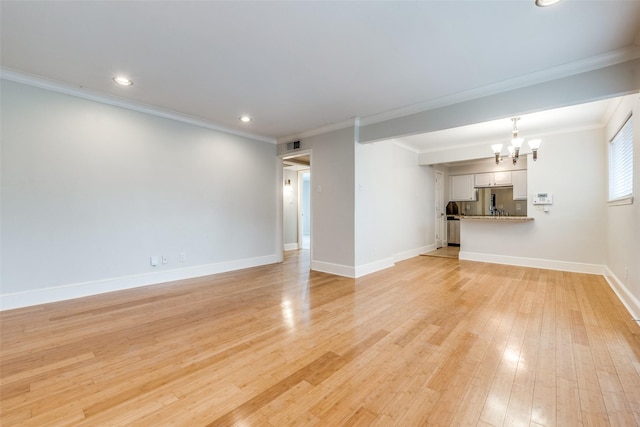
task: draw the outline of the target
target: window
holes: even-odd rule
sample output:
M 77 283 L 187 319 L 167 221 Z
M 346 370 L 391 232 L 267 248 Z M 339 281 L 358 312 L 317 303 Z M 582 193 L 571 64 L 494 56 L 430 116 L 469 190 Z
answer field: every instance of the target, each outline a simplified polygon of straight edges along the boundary
M 632 117 L 631 115 L 610 142 L 609 147 L 609 202 L 615 202 L 619 201 L 626 204 L 632 203 L 633 183 L 633 144 Z

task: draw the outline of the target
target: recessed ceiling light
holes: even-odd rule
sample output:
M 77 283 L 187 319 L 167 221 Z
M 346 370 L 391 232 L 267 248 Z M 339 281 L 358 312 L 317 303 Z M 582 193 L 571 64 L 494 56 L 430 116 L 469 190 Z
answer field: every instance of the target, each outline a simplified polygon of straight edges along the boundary
M 113 81 L 119 84 L 119 85 L 128 86 L 129 86 L 133 85 L 133 81 L 125 77 L 119 76 L 113 78 Z
M 543 7 L 550 6 L 559 2 L 561 0 L 535 0 L 535 2 L 536 6 Z
M 239 117 L 239 120 L 244 123 L 248 123 L 252 121 L 252 117 L 245 115 Z

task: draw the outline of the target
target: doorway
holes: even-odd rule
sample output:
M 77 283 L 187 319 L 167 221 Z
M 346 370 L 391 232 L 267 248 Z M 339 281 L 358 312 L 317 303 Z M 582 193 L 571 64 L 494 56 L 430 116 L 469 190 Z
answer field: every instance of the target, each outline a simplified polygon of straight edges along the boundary
M 283 204 L 283 234 L 284 251 L 301 250 L 311 250 L 312 235 L 311 198 L 311 153 L 302 153 L 294 156 L 283 158 L 284 191 Z

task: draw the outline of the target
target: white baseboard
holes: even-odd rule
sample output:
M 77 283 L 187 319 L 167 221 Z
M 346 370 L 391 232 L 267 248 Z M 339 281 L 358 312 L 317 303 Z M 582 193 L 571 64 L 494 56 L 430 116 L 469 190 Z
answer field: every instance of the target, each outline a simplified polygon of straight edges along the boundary
M 355 277 L 358 278 L 382 270 L 392 267 L 395 265 L 393 256 L 383 259 L 366 264 L 355 267 Z
M 571 262 L 552 260 L 533 258 L 519 257 L 500 255 L 460 251 L 459 256 L 459 260 L 466 260 L 509 265 L 555 270 L 582 273 L 604 275 L 606 266 L 602 265 Z
M 327 273 L 350 278 L 355 278 L 355 267 L 337 264 L 325 262 L 315 260 L 311 260 L 311 270 Z
M 418 256 L 421 254 L 435 249 L 435 244 L 429 245 L 397 253 L 390 257 L 379 260 L 366 264 L 353 267 L 349 266 L 318 261 L 311 261 L 311 269 L 317 271 L 328 273 L 351 278 L 357 278 L 392 267 L 398 262 L 407 259 Z
M 640 301 L 634 296 L 611 270 L 607 266 L 604 276 L 608 283 L 612 289 L 635 320 L 640 320 Z
M 288 251 L 297 250 L 299 249 L 299 247 L 298 243 L 290 243 L 284 245 L 284 251 Z
M 418 256 L 424 253 L 432 251 L 436 249 L 436 243 L 429 245 L 398 253 L 394 254 L 393 258 L 394 262 L 399 262 L 411 258 Z
M 276 254 L 257 257 L 169 270 L 107 279 L 39 289 L 22 292 L 0 295 L 0 311 L 77 298 L 126 289 L 210 275 L 247 268 L 276 263 L 277 259 Z
M 351 278 L 356 278 L 382 270 L 394 266 L 393 258 L 388 258 L 371 263 L 355 267 L 318 261 L 311 261 L 311 268 L 312 270 L 336 275 Z

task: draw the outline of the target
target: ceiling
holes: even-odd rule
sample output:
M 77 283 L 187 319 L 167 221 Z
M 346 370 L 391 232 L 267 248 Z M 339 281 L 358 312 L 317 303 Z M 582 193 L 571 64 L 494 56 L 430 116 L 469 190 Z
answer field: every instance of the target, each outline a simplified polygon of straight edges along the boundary
M 640 56 L 638 44 L 640 27 L 640 2 L 611 0 L 589 1 L 564 1 L 552 7 L 537 8 L 532 0 L 496 1 L 286 1 L 192 1 L 4 1 L 0 2 L 0 64 L 6 72 L 16 72 L 199 119 L 227 129 L 275 140 L 350 121 L 355 117 L 375 119 L 391 112 L 401 114 L 505 90 L 500 83 L 523 86 L 595 68 Z M 135 81 L 132 87 L 117 86 L 111 79 L 121 73 Z M 246 125 L 237 118 L 246 113 L 254 119 Z

